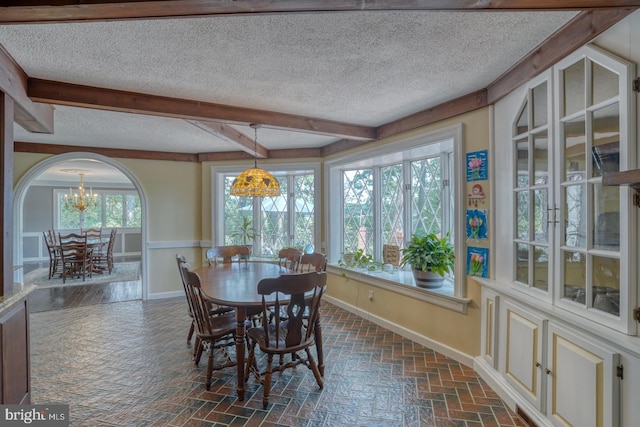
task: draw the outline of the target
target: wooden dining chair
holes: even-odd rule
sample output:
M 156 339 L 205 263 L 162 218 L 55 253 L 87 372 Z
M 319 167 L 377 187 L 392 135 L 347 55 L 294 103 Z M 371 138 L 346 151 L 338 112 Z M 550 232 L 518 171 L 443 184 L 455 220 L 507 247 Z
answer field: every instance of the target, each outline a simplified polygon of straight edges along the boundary
M 235 340 L 236 322 L 234 313 L 226 313 L 212 316 L 209 311 L 210 306 L 202 291 L 199 276 L 183 264 L 181 268 L 185 283 L 185 290 L 193 317 L 195 327 L 196 341 L 194 361 L 197 367 L 203 350 L 207 352 L 208 357 L 205 386 L 205 390 L 210 390 L 212 375 L 213 371 L 237 365 L 235 359 L 230 356 L 225 349 L 230 346 L 235 346 Z M 214 365 L 215 356 L 218 349 L 225 361 Z
M 65 235 L 59 234 L 60 253 L 63 283 L 66 283 L 67 276 L 74 277 L 82 277 L 84 282 L 87 274 L 92 278 L 92 256 L 91 251 L 87 246 L 87 239 L 86 235 L 72 233 Z
M 229 245 L 227 246 L 218 246 L 211 248 L 206 251 L 206 257 L 210 265 L 217 262 L 218 259 L 222 259 L 222 263 L 229 263 L 235 260 L 247 262 L 250 255 L 250 251 L 248 247 L 243 245 Z
M 60 268 L 61 264 L 60 248 L 56 241 L 55 236 L 52 230 L 48 230 L 43 232 L 44 240 L 47 247 L 49 258 L 49 270 L 48 279 L 50 280 L 57 273 Z
M 297 271 L 301 273 L 303 272 L 318 271 L 316 272 L 326 271 L 326 266 L 327 262 L 325 254 L 315 252 L 310 254 L 304 254 L 301 256 L 299 265 Z
M 93 258 L 94 264 L 100 268 L 104 271 L 106 270 L 110 275 L 112 272 L 114 267 L 113 252 L 117 231 L 117 228 L 113 227 L 111 231 L 109 239 L 106 243 L 93 250 Z
M 293 271 L 296 271 L 301 257 L 303 253 L 301 250 L 294 248 L 289 247 L 281 249 L 278 254 L 279 265 L 282 267 L 287 268 Z
M 246 363 L 245 382 L 252 372 L 263 386 L 263 409 L 267 409 L 271 387 L 272 372 L 281 372 L 288 368 L 303 364 L 312 371 L 319 387 L 323 388 L 324 382 L 309 348 L 315 343 L 315 323 L 319 314 L 320 301 L 326 287 L 326 272 L 310 272 L 308 273 L 282 275 L 276 278 L 266 278 L 259 281 L 257 289 L 262 296 L 262 326 L 250 328 L 247 333 L 250 340 L 249 355 Z M 267 367 L 262 371 L 257 367 L 255 350 L 257 345 L 267 356 Z M 269 322 L 269 314 L 266 296 L 275 294 L 275 299 L 272 322 Z M 274 366 L 273 359 L 275 355 L 282 357 L 290 353 L 292 361 Z M 286 299 L 286 310 L 283 309 L 281 299 Z M 302 350 L 306 355 L 299 355 Z

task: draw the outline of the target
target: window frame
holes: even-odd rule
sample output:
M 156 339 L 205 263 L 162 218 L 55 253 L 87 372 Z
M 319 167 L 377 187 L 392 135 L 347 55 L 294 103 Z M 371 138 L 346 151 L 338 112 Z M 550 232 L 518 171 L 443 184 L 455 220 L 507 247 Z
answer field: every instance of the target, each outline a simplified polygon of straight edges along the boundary
M 224 213 L 215 207 L 224 206 L 225 190 L 224 192 L 225 177 L 229 175 L 237 175 L 247 169 L 247 165 L 212 165 L 211 170 L 211 238 L 212 246 L 224 245 Z M 321 241 L 321 216 L 320 212 L 321 202 L 321 164 L 318 162 L 298 162 L 294 163 L 270 163 L 261 167 L 268 170 L 278 178 L 284 173 L 288 176 L 298 175 L 304 172 L 311 172 L 314 176 L 314 238 L 315 246 L 314 250 L 320 252 L 323 248 L 324 242 Z M 287 209 L 287 215 L 291 216 L 295 214 L 295 210 Z M 289 220 L 289 229 L 286 233 L 290 234 L 293 222 Z M 296 201 L 290 198 L 288 201 L 290 207 Z M 257 203 L 254 199 L 254 210 Z M 254 227 L 258 228 L 254 222 Z
M 399 271 L 395 277 L 389 273 L 346 271 L 347 277 L 367 277 L 367 282 L 462 312 L 466 312 L 466 280 L 465 261 L 466 247 L 464 227 L 465 217 L 465 192 L 466 188 L 465 161 L 465 152 L 462 123 L 436 130 L 416 133 L 404 138 L 397 138 L 387 144 L 378 145 L 329 160 L 325 162 L 325 201 L 325 228 L 328 242 L 327 247 L 327 257 L 330 265 L 335 268 L 341 255 L 344 218 L 342 205 L 343 195 L 342 172 L 358 162 L 362 167 L 368 162 L 371 167 L 399 163 L 393 159 L 381 163 L 382 158 L 393 156 L 406 160 L 425 156 L 411 156 L 417 151 L 432 144 L 448 139 L 452 140 L 454 187 L 452 193 L 456 205 L 454 214 L 449 213 L 454 229 L 454 245 L 456 249 L 457 257 L 454 269 L 453 295 L 439 293 L 437 289 L 433 290 L 417 287 L 409 270 Z M 406 234 L 404 240 L 410 239 L 412 235 Z M 404 212 L 405 218 L 411 213 Z M 410 274 L 410 279 L 404 276 Z M 374 193 L 374 197 L 380 197 Z

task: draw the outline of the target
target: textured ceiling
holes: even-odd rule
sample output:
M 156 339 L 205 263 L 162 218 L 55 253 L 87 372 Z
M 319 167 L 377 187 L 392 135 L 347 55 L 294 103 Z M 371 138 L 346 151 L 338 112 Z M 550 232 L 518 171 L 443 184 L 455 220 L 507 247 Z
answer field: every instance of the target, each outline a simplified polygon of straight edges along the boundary
M 0 26 L 0 42 L 30 77 L 300 115 L 370 126 L 378 126 L 485 87 L 574 16 L 575 12 L 383 12 L 368 12 L 221 16 L 194 18 Z M 58 106 L 55 111 L 55 135 L 32 134 L 15 125 L 15 140 L 20 141 L 189 153 L 229 151 L 240 151 L 236 146 L 181 120 Z M 257 141 L 269 149 L 321 147 L 338 139 L 331 137 L 261 128 Z M 251 137 L 254 133 L 247 127 L 236 127 Z

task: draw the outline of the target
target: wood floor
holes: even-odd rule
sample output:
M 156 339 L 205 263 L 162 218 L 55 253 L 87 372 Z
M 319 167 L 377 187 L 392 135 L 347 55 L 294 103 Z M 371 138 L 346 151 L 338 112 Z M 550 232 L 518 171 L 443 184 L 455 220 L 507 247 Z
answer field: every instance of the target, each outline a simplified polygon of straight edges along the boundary
M 142 287 L 141 280 L 130 281 L 83 285 L 64 286 L 36 289 L 29 294 L 29 309 L 32 313 L 98 304 L 139 300 L 142 298 Z M 25 272 L 45 266 L 38 263 L 34 263 L 29 265 L 25 265 Z M 124 258 L 115 262 L 135 261 L 140 259 Z

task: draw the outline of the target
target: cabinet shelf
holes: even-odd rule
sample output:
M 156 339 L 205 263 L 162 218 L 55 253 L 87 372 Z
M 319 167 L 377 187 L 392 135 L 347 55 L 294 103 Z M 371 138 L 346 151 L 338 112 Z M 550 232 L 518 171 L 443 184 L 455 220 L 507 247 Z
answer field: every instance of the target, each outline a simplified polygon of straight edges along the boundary
M 602 185 L 613 186 L 628 185 L 636 191 L 640 193 L 640 169 L 633 170 L 624 171 L 616 172 L 606 172 L 603 174 Z

